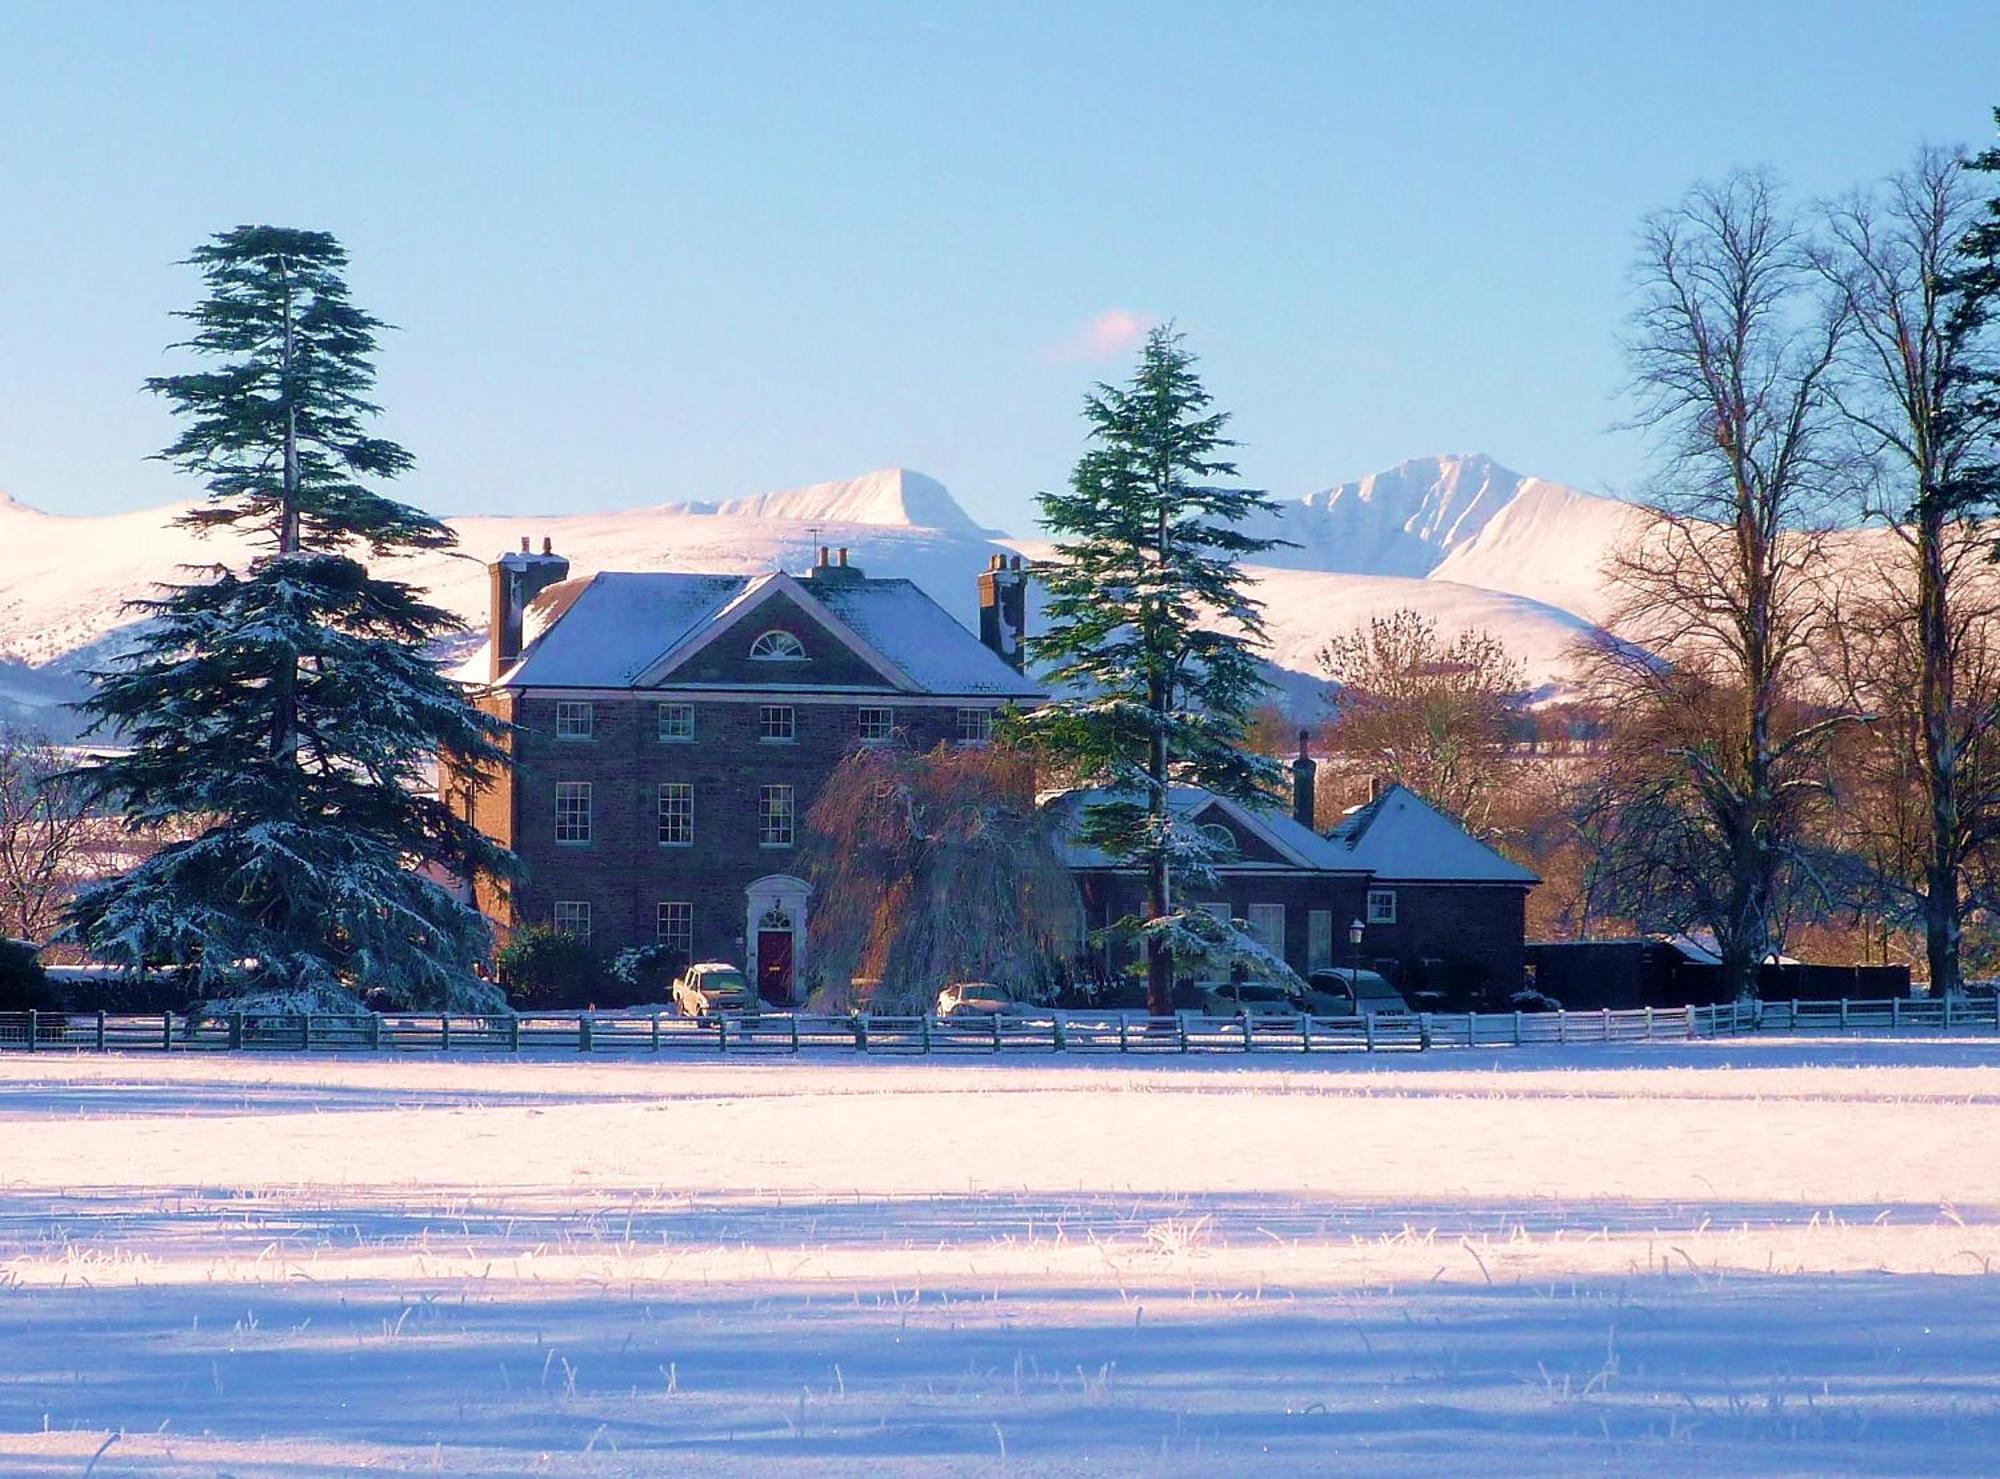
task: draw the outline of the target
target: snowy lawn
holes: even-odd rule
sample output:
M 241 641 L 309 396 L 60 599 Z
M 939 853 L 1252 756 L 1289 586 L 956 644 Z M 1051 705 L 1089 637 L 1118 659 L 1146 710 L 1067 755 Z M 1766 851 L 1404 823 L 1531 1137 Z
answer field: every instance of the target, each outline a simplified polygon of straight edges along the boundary
M 97 1473 L 303 1475 L 368 1467 L 471 1473 L 908 1469 L 929 1472 L 1987 1472 L 2000 1429 L 2000 1044 L 1760 1040 L 1341 1060 L 1138 1062 L 607 1061 L 227 1056 L 0 1057 L 0 1474 Z

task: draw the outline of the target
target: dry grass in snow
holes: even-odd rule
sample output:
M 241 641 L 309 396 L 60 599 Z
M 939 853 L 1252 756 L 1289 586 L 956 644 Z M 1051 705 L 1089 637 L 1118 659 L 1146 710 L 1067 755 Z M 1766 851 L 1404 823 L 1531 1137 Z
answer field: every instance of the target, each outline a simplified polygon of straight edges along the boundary
M 972 1474 L 1337 1469 L 1349 1472 L 1979 1472 L 2000 1426 L 2000 1046 L 1758 1041 L 1279 1063 L 646 1062 L 234 1057 L 1 1058 L 0 1473 L 293 1475 L 374 1468 L 472 1473 L 845 1472 L 857 1465 Z

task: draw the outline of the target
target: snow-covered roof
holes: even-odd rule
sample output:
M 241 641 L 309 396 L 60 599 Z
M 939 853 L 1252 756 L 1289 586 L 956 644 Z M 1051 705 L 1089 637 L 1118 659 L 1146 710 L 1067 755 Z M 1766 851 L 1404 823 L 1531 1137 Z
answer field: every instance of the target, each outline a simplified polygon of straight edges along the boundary
M 830 629 L 863 648 L 881 670 L 906 675 L 918 692 L 1040 699 L 1044 692 L 999 657 L 912 582 L 901 579 L 871 580 L 858 576 L 835 584 L 774 573 L 752 576 L 654 572 L 605 572 L 586 579 L 561 582 L 536 595 L 524 612 L 522 657 L 497 681 L 501 687 L 613 688 L 635 686 L 657 671 L 670 686 L 670 669 L 679 656 L 754 607 L 761 598 L 782 591 L 810 612 L 818 606 Z M 467 681 L 484 681 L 487 659 L 484 645 L 458 669 Z
M 913 582 L 903 579 L 870 579 L 815 589 L 815 582 L 805 582 L 810 594 L 923 687 L 936 693 L 991 694 L 1013 697 L 1043 697 L 1045 692 L 975 637 Z
M 1508 859 L 1464 830 L 1458 823 L 1400 784 L 1392 784 L 1370 803 L 1348 813 L 1329 840 L 1343 850 L 1349 867 L 1363 867 L 1383 882 L 1504 883 L 1531 886 L 1539 882 L 1538 876 Z
M 1171 816 L 1191 818 L 1212 806 L 1258 837 L 1295 866 L 1312 871 L 1360 872 L 1363 866 L 1354 862 L 1345 849 L 1297 822 L 1278 806 L 1247 806 L 1198 787 L 1170 786 L 1167 802 Z M 1117 867 L 1112 857 L 1076 839 L 1085 807 L 1112 799 L 1112 793 L 1102 790 L 1080 789 L 1054 793 L 1043 798 L 1043 806 L 1057 809 L 1063 818 L 1056 847 L 1066 866 L 1080 869 Z

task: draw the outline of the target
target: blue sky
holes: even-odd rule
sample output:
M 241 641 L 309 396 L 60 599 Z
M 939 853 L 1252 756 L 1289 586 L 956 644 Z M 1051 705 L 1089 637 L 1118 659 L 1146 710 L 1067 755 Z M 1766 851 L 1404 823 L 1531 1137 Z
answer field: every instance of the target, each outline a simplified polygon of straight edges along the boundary
M 977 518 L 1025 532 L 1035 491 L 1062 481 L 1079 448 L 1078 400 L 1091 380 L 1123 374 L 1131 325 L 1171 315 L 1187 332 L 1221 404 L 1235 412 L 1245 478 L 1288 497 L 1429 452 L 1487 451 L 1516 469 L 1616 493 L 1638 482 L 1646 450 L 1618 421 L 1619 331 L 1634 228 L 1641 214 L 1735 164 L 1770 163 L 1804 195 L 1835 190 L 1893 169 L 1922 141 L 1987 143 L 2000 93 L 2000 3 L 1915 4 L 1019 5 L 46 5 L 0 0 L 0 488 L 47 508 L 79 512 L 135 507 L 196 491 L 147 457 L 172 431 L 138 381 L 176 363 L 164 350 L 197 283 L 175 260 L 210 232 L 250 220 L 330 229 L 350 247 L 357 300 L 400 326 L 381 356 L 384 428 L 419 456 L 403 494 L 437 510 L 579 510 L 741 494 L 903 463 L 944 479 Z

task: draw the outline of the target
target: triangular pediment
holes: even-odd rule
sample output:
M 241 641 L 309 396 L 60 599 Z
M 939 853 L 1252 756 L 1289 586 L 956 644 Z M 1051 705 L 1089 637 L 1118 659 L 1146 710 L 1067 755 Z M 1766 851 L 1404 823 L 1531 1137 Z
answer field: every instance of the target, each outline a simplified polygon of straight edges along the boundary
M 780 571 L 753 582 L 694 631 L 688 633 L 637 677 L 639 687 L 694 686 L 805 688 L 879 687 L 912 692 L 919 687 L 905 672 L 816 599 L 800 581 Z M 799 654 L 786 656 L 794 642 Z

